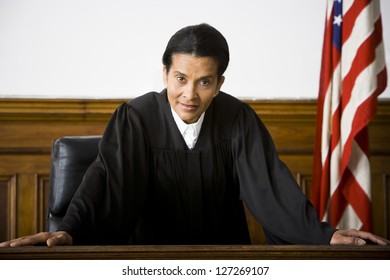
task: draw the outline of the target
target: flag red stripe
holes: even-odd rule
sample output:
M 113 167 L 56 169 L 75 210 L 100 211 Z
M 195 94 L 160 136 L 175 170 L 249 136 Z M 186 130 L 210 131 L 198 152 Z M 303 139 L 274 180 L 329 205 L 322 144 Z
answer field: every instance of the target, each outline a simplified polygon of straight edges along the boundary
M 354 2 L 348 11 L 344 14 L 343 19 L 343 29 L 342 44 L 344 44 L 349 38 L 352 32 L 354 25 L 356 19 L 366 6 L 371 3 L 371 0 L 366 0 L 362 1 L 354 1 Z
M 330 201 L 329 213 L 328 214 L 329 218 L 329 222 L 334 226 L 338 225 L 344 211 L 348 204 L 348 203 L 343 194 L 341 188 L 337 188 L 332 197 Z
M 317 196 L 319 200 L 314 204 L 318 205 L 318 213 L 320 218 L 323 219 L 327 211 L 329 196 L 330 198 L 330 179 L 328 175 L 330 166 L 329 161 L 329 157 L 326 157 L 326 160 L 324 165 L 323 174 L 322 178 L 321 176 L 320 188 L 315 188 L 315 190 L 319 192 Z

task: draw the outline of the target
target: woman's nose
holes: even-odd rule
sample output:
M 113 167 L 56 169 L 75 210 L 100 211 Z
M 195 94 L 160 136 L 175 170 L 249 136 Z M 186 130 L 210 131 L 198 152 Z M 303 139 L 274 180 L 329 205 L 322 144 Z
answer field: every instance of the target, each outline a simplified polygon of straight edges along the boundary
M 196 88 L 195 85 L 189 84 L 188 84 L 185 89 L 184 96 L 187 100 L 192 100 L 197 98 Z

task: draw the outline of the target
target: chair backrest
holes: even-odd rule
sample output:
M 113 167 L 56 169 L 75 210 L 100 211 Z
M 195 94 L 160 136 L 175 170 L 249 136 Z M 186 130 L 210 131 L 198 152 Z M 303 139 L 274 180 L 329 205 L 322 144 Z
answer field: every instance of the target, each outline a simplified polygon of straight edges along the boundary
M 70 202 L 79 186 L 88 167 L 95 159 L 98 153 L 98 144 L 102 136 L 66 136 L 55 140 L 52 147 L 51 160 L 50 186 L 49 201 L 49 206 L 47 218 L 47 231 L 56 231 L 58 228 L 66 212 Z

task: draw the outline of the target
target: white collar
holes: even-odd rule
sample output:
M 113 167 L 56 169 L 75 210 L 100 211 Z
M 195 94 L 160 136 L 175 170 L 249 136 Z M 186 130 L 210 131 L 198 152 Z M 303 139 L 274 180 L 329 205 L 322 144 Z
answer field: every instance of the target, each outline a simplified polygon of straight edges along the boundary
M 173 109 L 171 106 L 171 111 L 176 124 L 181 134 L 185 139 L 188 147 L 192 149 L 196 142 L 198 138 L 202 125 L 204 118 L 205 112 L 203 112 L 196 123 L 188 124 L 185 123 Z M 191 143 L 188 143 L 186 137 L 184 137 L 185 132 L 188 127 L 192 127 L 195 131 L 195 136 L 191 141 Z

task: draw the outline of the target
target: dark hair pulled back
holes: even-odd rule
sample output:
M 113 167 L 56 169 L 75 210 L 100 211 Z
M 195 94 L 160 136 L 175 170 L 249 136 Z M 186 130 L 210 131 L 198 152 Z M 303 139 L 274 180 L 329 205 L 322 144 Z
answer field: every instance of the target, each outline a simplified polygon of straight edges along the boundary
M 215 59 L 218 65 L 218 79 L 221 78 L 227 68 L 229 61 L 229 50 L 227 42 L 224 36 L 215 28 L 207 24 L 203 23 L 198 25 L 188 26 L 181 29 L 174 34 L 169 41 L 163 56 L 162 61 L 168 71 L 168 73 L 172 64 L 172 54 L 191 54 L 200 57 L 211 57 Z

